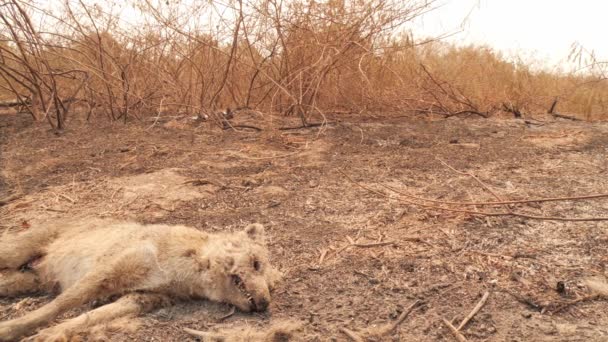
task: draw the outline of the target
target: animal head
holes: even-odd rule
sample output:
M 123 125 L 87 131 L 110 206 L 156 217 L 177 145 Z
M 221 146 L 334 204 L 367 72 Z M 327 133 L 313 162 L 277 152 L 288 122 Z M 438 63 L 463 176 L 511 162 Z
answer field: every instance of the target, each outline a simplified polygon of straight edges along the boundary
M 203 253 L 208 262 L 212 284 L 210 289 L 206 289 L 205 297 L 210 299 L 229 303 L 246 312 L 255 311 L 264 311 L 268 308 L 270 301 L 270 291 L 280 279 L 281 273 L 270 264 L 266 244 L 264 228 L 261 224 L 250 224 L 242 231 L 235 234 L 221 235 L 210 239 L 208 244 L 204 247 Z

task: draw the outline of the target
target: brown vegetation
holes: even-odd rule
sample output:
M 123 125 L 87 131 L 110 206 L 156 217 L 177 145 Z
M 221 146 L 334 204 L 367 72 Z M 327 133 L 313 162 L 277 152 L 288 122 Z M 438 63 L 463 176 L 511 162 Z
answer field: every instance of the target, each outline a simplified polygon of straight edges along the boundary
M 487 117 L 500 111 L 509 112 L 518 116 L 548 111 L 557 98 L 558 111 L 589 120 L 605 118 L 608 101 L 608 86 L 599 63 L 592 58 L 586 73 L 553 73 L 535 70 L 522 62 L 509 62 L 489 48 L 474 46 L 457 47 L 432 39 L 423 42 L 406 29 L 409 22 L 433 8 L 435 1 L 357 0 L 304 1 L 259 0 L 250 2 L 239 0 L 226 3 L 134 0 L 126 4 L 116 3 L 102 7 L 84 0 L 68 1 L 50 10 L 33 2 L 12 0 L 4 3 L 0 21 L 0 99 L 22 102 L 35 120 L 47 120 L 53 127 L 62 128 L 72 112 L 85 112 L 87 117 L 106 116 L 112 120 L 142 119 L 167 113 L 197 115 L 222 121 L 215 109 L 249 107 L 268 113 L 297 114 L 305 126 L 312 117 L 322 118 L 326 112 L 362 112 L 371 110 L 417 114 L 436 113 L 447 116 L 472 114 Z M 574 50 L 573 56 L 582 58 L 586 52 L 580 48 Z

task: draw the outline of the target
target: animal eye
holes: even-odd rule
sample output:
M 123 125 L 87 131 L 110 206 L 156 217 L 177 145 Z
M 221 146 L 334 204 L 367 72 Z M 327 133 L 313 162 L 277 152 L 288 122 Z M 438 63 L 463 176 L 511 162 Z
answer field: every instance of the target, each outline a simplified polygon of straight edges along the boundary
M 257 271 L 259 271 L 261 267 L 261 265 L 259 261 L 255 260 L 253 262 L 253 268 Z

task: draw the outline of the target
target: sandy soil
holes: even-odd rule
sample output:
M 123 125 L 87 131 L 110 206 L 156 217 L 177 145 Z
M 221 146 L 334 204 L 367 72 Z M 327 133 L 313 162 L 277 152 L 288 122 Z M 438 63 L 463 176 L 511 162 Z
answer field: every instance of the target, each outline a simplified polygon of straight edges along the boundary
M 446 202 L 484 202 L 608 193 L 608 124 L 548 120 L 542 125 L 530 125 L 518 120 L 455 118 L 445 120 L 367 117 L 340 117 L 324 129 L 272 130 L 268 127 L 297 125 L 297 119 L 275 118 L 263 124 L 245 120 L 242 124 L 264 127 L 261 132 L 245 128 L 235 133 L 185 119 L 131 124 L 75 123 L 59 136 L 22 115 L 0 115 L 0 198 L 13 198 L 0 208 L 0 230 L 34 229 L 45 222 L 73 216 L 101 216 L 141 221 L 186 224 L 208 231 L 235 230 L 252 221 L 267 225 L 273 261 L 286 275 L 267 314 L 237 314 L 219 323 L 230 307 L 203 301 L 183 303 L 148 314 L 138 320 L 139 329 L 106 331 L 112 340 L 181 341 L 191 339 L 182 329 L 218 330 L 246 325 L 260 327 L 285 318 L 303 322 L 302 341 L 344 341 L 348 338 L 338 330 L 344 327 L 355 331 L 392 322 L 417 299 L 422 302 L 392 334 L 378 340 L 395 341 L 456 341 L 441 319 L 460 323 L 487 290 L 490 294 L 487 303 L 461 331 L 468 341 L 608 341 L 608 304 L 603 298 L 589 298 L 584 279 L 593 278 L 605 281 L 608 276 L 608 223 L 604 221 L 571 222 L 512 216 L 483 216 L 419 206 L 423 204 L 461 210 L 524 213 L 529 216 L 586 217 L 608 217 L 608 198 L 464 207 Z M 0 319 L 16 317 L 49 301 L 48 296 L 0 299 Z M 383 185 L 407 195 L 400 196 Z M 421 197 L 440 202 L 422 202 Z

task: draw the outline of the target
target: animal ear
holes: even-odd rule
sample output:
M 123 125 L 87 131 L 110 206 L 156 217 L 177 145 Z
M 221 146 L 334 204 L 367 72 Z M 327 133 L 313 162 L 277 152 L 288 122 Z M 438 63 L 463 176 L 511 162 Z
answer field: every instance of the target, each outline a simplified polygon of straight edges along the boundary
M 249 225 L 245 227 L 244 232 L 247 236 L 249 238 L 254 241 L 259 242 L 264 242 L 265 238 L 265 233 L 263 225 L 259 224 L 260 223 L 255 223 Z

